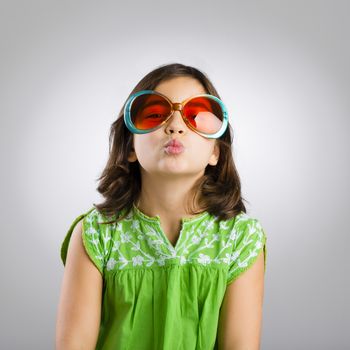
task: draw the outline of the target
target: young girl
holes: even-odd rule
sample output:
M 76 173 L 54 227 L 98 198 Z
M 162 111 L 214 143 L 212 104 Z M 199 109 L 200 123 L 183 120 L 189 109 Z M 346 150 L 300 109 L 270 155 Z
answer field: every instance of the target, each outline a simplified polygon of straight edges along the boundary
M 56 349 L 150 350 L 239 349 L 259 349 L 262 315 L 264 275 L 266 264 L 266 235 L 258 220 L 249 216 L 243 203 L 240 181 L 232 156 L 232 139 L 227 110 L 213 85 L 204 73 L 192 67 L 179 64 L 169 64 L 157 68 L 145 76 L 132 91 L 111 128 L 109 158 L 97 188 L 106 201 L 89 209 L 74 220 L 62 244 L 61 257 L 65 267 L 56 327 Z

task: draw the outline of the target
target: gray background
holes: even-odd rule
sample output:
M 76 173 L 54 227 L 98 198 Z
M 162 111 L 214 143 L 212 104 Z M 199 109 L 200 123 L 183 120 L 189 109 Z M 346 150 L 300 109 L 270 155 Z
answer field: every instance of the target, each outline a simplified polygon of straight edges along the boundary
M 1 68 L 1 224 L 1 349 L 53 349 L 57 308 L 63 272 L 59 249 L 65 234 L 73 220 L 101 199 L 96 191 L 97 179 L 107 159 L 109 128 L 130 91 L 145 74 L 161 64 L 178 62 L 195 66 L 208 74 L 228 108 L 235 133 L 234 156 L 242 181 L 243 196 L 249 200 L 248 213 L 260 220 L 268 236 L 268 243 L 262 343 L 261 349 L 349 349 L 349 205 L 349 6 L 347 1 L 160 1 L 19 1 L 0 1 Z

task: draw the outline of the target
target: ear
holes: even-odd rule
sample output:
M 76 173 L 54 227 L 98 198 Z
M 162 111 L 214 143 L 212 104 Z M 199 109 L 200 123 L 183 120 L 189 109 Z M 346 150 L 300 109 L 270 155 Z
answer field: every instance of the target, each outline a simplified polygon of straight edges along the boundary
M 133 137 L 132 143 L 132 147 L 130 152 L 127 158 L 128 161 L 131 162 L 135 162 L 137 160 L 137 156 L 134 148 L 134 139 Z
M 219 159 L 220 151 L 219 145 L 218 145 L 216 141 L 214 147 L 213 152 L 209 160 L 209 163 L 207 164 L 214 166 L 216 165 Z
M 129 162 L 135 162 L 137 159 L 136 153 L 133 151 L 132 150 L 129 154 L 128 158 L 127 158 Z

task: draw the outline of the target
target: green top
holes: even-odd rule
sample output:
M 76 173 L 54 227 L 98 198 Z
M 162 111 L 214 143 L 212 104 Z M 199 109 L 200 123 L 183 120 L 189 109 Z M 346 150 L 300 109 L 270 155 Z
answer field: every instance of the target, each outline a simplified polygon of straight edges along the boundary
M 218 349 L 216 340 L 220 309 L 227 285 L 238 277 L 253 264 L 259 253 L 263 248 L 266 268 L 266 235 L 259 221 L 242 212 L 235 217 L 221 222 L 215 216 L 205 212 L 190 218 L 183 218 L 181 232 L 174 247 L 160 227 L 160 216 L 150 217 L 144 214 L 134 205 L 128 216 L 118 223 L 100 224 L 111 219 L 98 212 L 96 208 L 91 209 L 74 220 L 62 244 L 60 257 L 65 264 L 70 237 L 76 224 L 83 218 L 83 226 L 82 238 L 86 252 L 103 276 L 103 293 L 100 329 L 96 349 L 113 350 L 171 350 Z

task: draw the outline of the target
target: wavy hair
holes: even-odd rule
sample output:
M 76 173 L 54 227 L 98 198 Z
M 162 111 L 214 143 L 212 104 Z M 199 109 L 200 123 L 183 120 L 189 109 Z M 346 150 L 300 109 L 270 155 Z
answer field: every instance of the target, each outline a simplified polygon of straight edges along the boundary
M 202 85 L 207 93 L 220 98 L 219 94 L 207 76 L 196 68 L 177 63 L 164 65 L 159 66 L 142 78 L 130 93 L 119 113 L 118 117 L 111 126 L 109 140 L 109 157 L 106 165 L 101 175 L 98 179 L 99 183 L 97 189 L 104 199 L 103 203 L 92 205 L 101 213 L 106 216 L 112 216 L 116 215 L 116 219 L 108 222 L 109 223 L 120 221 L 128 215 L 134 203 L 138 201 L 141 191 L 141 180 L 140 165 L 138 161 L 129 162 L 127 158 L 132 148 L 133 135 L 124 124 L 124 105 L 132 93 L 148 89 L 153 90 L 162 82 L 176 77 L 185 76 L 197 79 Z M 233 133 L 230 123 L 224 134 L 216 140 L 219 146 L 220 152 L 217 164 L 213 166 L 208 164 L 202 177 L 195 182 L 188 197 L 187 210 L 192 216 L 201 213 L 194 209 L 197 202 L 200 208 L 218 217 L 218 220 L 224 220 L 234 217 L 242 211 L 246 214 L 246 208 L 243 201 L 247 201 L 242 196 L 240 178 L 233 159 L 231 146 L 233 139 Z

